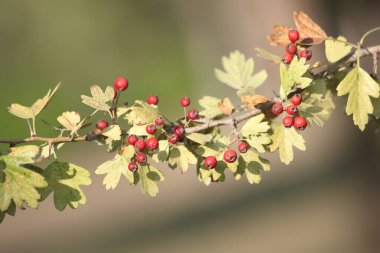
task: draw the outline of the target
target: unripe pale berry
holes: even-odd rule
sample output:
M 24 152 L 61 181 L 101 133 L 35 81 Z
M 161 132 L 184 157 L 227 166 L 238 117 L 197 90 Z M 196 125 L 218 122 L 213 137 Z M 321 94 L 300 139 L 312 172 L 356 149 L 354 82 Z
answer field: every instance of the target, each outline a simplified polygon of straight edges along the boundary
M 138 137 L 135 135 L 129 135 L 128 138 L 128 144 L 132 145 L 136 145 L 134 144 L 138 141 Z
M 139 153 L 141 154 L 138 154 L 136 158 L 137 162 L 141 164 L 145 164 L 147 161 L 147 156 L 143 153 Z
M 185 97 L 182 98 L 180 102 L 182 107 L 188 107 L 190 104 L 190 98 L 189 98 L 185 96 Z
M 136 172 L 138 169 L 138 165 L 134 162 L 130 162 L 128 166 L 128 169 L 132 172 Z
M 281 61 L 285 64 L 290 64 L 292 61 L 294 56 L 293 54 L 285 53 L 282 58 Z
M 161 126 L 164 125 L 164 120 L 161 116 L 159 119 L 158 117 L 155 121 L 155 123 L 157 126 Z
M 304 117 L 300 116 L 298 116 L 294 118 L 293 126 L 298 130 L 304 130 L 307 126 L 307 121 Z
M 153 105 L 157 105 L 159 100 L 158 97 L 158 96 L 153 95 L 149 95 L 147 101 L 148 104 Z
M 286 110 L 289 115 L 294 115 L 298 113 L 298 109 L 297 106 L 296 106 L 292 104 L 288 106 L 287 106 Z
M 274 105 L 273 103 L 272 110 L 273 114 L 278 115 L 282 113 L 283 111 L 283 107 L 281 103 L 275 103 Z
M 179 137 L 176 135 L 174 134 L 170 136 L 168 140 L 171 144 L 175 144 L 179 141 Z
M 237 157 L 237 153 L 233 150 L 226 150 L 224 153 L 224 161 L 228 163 L 232 163 L 236 161 Z
M 248 151 L 249 147 L 249 145 L 245 142 L 241 142 L 240 144 L 239 142 L 238 149 L 240 153 L 246 153 Z
M 290 116 L 285 116 L 283 119 L 282 124 L 283 122 L 283 124 L 286 128 L 290 128 L 293 124 L 293 118 Z
M 300 51 L 300 55 L 299 53 L 300 58 L 305 58 L 307 61 L 311 59 L 312 57 L 312 51 L 307 49 Z
M 185 128 L 181 125 L 177 125 L 179 126 L 176 126 L 174 130 L 174 134 L 178 136 L 179 137 L 183 135 L 184 135 L 185 132 Z
M 117 90 L 123 91 L 128 88 L 128 81 L 127 79 L 123 77 L 118 77 L 120 78 L 116 78 L 114 82 L 114 88 Z
M 297 93 L 298 94 L 294 94 L 291 99 L 291 103 L 296 106 L 299 106 L 297 105 L 301 104 L 302 100 L 302 95 Z
M 146 144 L 144 140 L 138 140 L 134 145 L 136 149 L 140 151 L 140 152 L 144 151 L 144 150 L 146 146 Z
M 146 141 L 146 147 L 150 150 L 155 150 L 159 147 L 159 143 L 157 139 L 154 137 L 150 138 Z
M 209 156 L 205 158 L 204 161 L 204 166 L 209 169 L 214 169 L 217 165 L 217 160 L 215 156 Z
M 291 43 L 287 44 L 285 48 L 287 53 L 294 55 L 297 51 L 297 47 L 294 43 Z
M 157 131 L 157 127 L 153 124 L 148 124 L 146 127 L 146 131 L 147 133 L 152 135 Z
M 188 112 L 188 117 L 190 120 L 194 120 L 194 119 L 198 118 L 199 114 L 198 110 L 194 109 L 190 110 Z
M 289 30 L 288 35 L 289 40 L 292 42 L 296 42 L 299 38 L 299 32 L 297 30 L 293 29 L 291 30 Z
M 99 120 L 96 125 L 97 128 L 102 131 L 104 129 L 108 127 L 109 125 L 107 121 L 105 120 Z

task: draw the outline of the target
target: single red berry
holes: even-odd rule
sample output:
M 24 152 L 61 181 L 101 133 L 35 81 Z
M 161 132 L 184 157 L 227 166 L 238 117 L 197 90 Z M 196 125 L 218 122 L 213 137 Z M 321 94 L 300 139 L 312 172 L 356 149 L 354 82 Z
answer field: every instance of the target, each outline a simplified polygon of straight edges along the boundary
M 297 51 L 297 47 L 294 43 L 290 43 L 286 45 L 285 49 L 287 53 L 294 55 Z
M 274 105 L 273 103 L 272 110 L 273 114 L 279 115 L 280 114 L 283 112 L 283 107 L 281 103 L 275 103 Z
M 294 127 L 298 130 L 304 130 L 307 126 L 307 121 L 304 117 L 300 116 L 298 116 L 294 118 L 294 124 L 293 122 Z
M 139 140 L 134 144 L 135 148 L 137 148 L 140 152 L 144 151 L 144 150 L 146 146 L 146 144 L 144 140 Z
M 290 64 L 292 62 L 294 55 L 289 53 L 285 53 L 282 58 L 283 59 L 281 59 L 284 64 Z
M 138 137 L 135 135 L 129 135 L 128 138 L 128 144 L 132 145 L 136 145 L 134 144 L 138 141 Z
M 137 162 L 141 164 L 145 164 L 147 161 L 147 156 L 143 153 L 139 153 L 136 158 Z
M 190 104 L 190 98 L 189 98 L 185 96 L 185 97 L 182 98 L 180 102 L 183 108 L 184 107 L 188 107 Z
M 185 128 L 181 125 L 177 125 L 179 126 L 176 126 L 174 130 L 174 134 L 178 136 L 179 137 L 183 135 L 184 135 L 185 132 Z
M 153 124 L 148 124 L 146 127 L 146 131 L 147 133 L 152 135 L 157 131 L 157 127 Z
M 217 160 L 215 156 L 209 156 L 204 159 L 204 164 L 206 168 L 210 169 L 214 169 L 217 165 Z
M 146 147 L 150 150 L 155 150 L 159 147 L 159 143 L 157 139 L 154 137 L 150 138 L 146 141 Z
M 294 94 L 291 99 L 291 103 L 296 106 L 299 106 L 297 105 L 301 104 L 302 100 L 302 95 L 297 93 L 298 94 Z
M 158 96 L 153 95 L 149 95 L 147 100 L 148 104 L 153 105 L 157 105 L 159 101 Z
M 293 29 L 291 30 L 289 30 L 288 35 L 289 40 L 292 42 L 296 42 L 299 38 L 299 32 L 297 30 Z
M 287 128 L 290 128 L 293 124 L 293 118 L 290 116 L 286 116 L 282 119 L 284 120 L 282 121 L 284 126 Z
M 134 162 L 130 162 L 128 166 L 128 169 L 132 172 L 136 172 L 138 169 L 138 165 Z
M 164 125 L 164 120 L 161 116 L 159 119 L 158 117 L 155 121 L 155 123 L 157 126 L 161 126 Z
M 198 110 L 194 109 L 190 110 L 188 112 L 188 117 L 190 120 L 194 120 L 194 119 L 198 118 L 199 114 Z
M 240 144 L 239 142 L 238 149 L 240 153 L 246 153 L 248 151 L 249 147 L 249 145 L 245 142 L 241 142 Z
M 300 55 L 299 53 L 300 58 L 305 58 L 307 61 L 311 59 L 312 57 L 312 51 L 307 49 L 300 51 Z
M 175 144 L 179 141 L 179 137 L 176 135 L 174 134 L 170 136 L 168 140 L 171 144 Z
M 99 120 L 96 125 L 97 128 L 102 131 L 104 129 L 108 127 L 109 125 L 107 121 L 105 120 Z
M 118 77 L 120 78 L 116 78 L 114 82 L 114 88 L 117 90 L 123 91 L 128 88 L 128 81 L 127 79 L 123 77 Z
M 224 153 L 224 161 L 226 161 L 228 163 L 232 163 L 236 161 L 237 157 L 237 153 L 233 150 L 226 150 Z
M 286 108 L 287 114 L 292 115 L 294 115 L 298 113 L 298 109 L 297 106 L 296 106 L 292 104 L 290 105 Z

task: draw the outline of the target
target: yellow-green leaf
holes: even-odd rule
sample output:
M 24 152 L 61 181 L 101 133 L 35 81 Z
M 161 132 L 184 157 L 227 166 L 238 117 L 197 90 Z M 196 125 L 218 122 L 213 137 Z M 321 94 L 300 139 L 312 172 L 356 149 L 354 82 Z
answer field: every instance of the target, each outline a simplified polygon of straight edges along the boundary
M 267 121 L 263 121 L 263 120 L 265 116 L 264 114 L 260 114 L 258 115 L 253 117 L 248 120 L 244 125 L 241 130 L 242 135 L 249 144 L 252 147 L 256 149 L 261 153 L 264 153 L 265 151 L 264 145 L 270 144 L 271 140 L 267 133 L 270 128 L 270 127 Z
M 57 120 L 59 123 L 73 134 L 77 132 L 80 128 L 81 127 L 79 123 L 80 123 L 80 114 L 77 112 L 71 111 L 73 112 L 66 112 L 62 113 L 62 115 L 57 118 Z
M 119 126 L 117 125 L 111 125 L 102 131 L 102 135 L 106 136 L 107 137 L 111 140 L 116 141 L 121 139 L 121 130 Z
M 144 101 L 136 100 L 134 105 L 130 107 L 125 115 L 125 119 L 127 120 L 130 125 L 140 125 L 138 126 L 145 125 L 151 123 L 153 123 L 156 119 L 160 117 L 160 114 L 156 106 L 152 105 L 150 105 Z
M 273 62 L 278 64 L 281 63 L 281 57 L 272 53 L 262 48 L 255 48 L 256 52 L 257 52 L 257 56 L 258 56 L 264 59 L 269 60 Z
M 325 41 L 325 52 L 327 60 L 331 63 L 333 63 L 337 62 L 344 57 L 350 53 L 352 49 L 352 46 L 345 43 L 347 41 L 345 37 L 341 36 L 340 35 L 337 39 L 329 38 Z
M 148 194 L 153 197 L 154 197 L 158 194 L 159 190 L 156 182 L 164 180 L 164 176 L 162 172 L 156 168 L 150 165 L 144 165 L 139 168 L 138 172 L 141 180 L 141 189 L 143 193 Z
M 84 95 L 81 96 L 82 102 L 83 103 L 97 110 L 102 111 L 108 111 L 111 107 L 108 103 L 113 100 L 114 96 L 114 91 L 112 87 L 108 86 L 106 88 L 104 92 L 103 91 L 100 87 L 96 85 L 92 85 L 90 88 L 91 96 L 93 97 L 91 97 Z
M 295 56 L 287 69 L 286 65 L 283 63 L 280 64 L 280 71 L 281 83 L 280 94 L 283 99 L 286 99 L 287 95 L 298 88 L 303 89 L 309 86 L 312 82 L 312 78 L 307 77 L 309 65 L 305 63 L 307 59 L 303 58 L 299 59 Z
M 170 148 L 169 159 L 168 161 L 171 166 L 177 166 L 182 172 L 183 173 L 187 172 L 188 168 L 189 168 L 189 164 L 197 164 L 197 159 L 194 155 L 194 154 L 189 151 L 188 148 L 183 145 L 178 145 Z
M 204 109 L 199 112 L 199 114 L 206 117 L 207 118 L 211 119 L 222 114 L 223 113 L 219 107 L 219 103 L 221 102 L 221 99 L 215 97 L 207 96 L 203 96 L 199 101 L 199 103 Z

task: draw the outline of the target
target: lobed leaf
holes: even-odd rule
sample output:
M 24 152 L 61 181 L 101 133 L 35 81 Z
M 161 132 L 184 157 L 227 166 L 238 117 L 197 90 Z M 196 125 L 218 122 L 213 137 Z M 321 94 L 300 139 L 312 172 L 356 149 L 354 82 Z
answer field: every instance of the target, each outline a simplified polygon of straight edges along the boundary
M 108 111 L 112 108 L 109 104 L 109 102 L 113 100 L 114 96 L 114 91 L 112 87 L 108 86 L 106 88 L 104 92 L 103 91 L 100 87 L 96 85 L 92 85 L 90 88 L 91 96 L 93 97 L 91 97 L 84 95 L 81 96 L 82 102 L 83 103 L 97 110 L 102 111 Z
M 158 194 L 159 190 L 156 182 L 164 180 L 164 176 L 162 172 L 156 168 L 150 165 L 144 165 L 140 167 L 138 171 L 141 181 L 141 189 L 143 193 L 148 194 L 153 197 L 154 197 Z
M 327 60 L 331 63 L 335 63 L 337 62 L 346 56 L 351 52 L 352 48 L 352 46 L 345 43 L 347 41 L 345 37 L 341 36 L 340 35 L 337 39 L 329 38 L 325 41 L 325 52 Z
M 280 65 L 280 69 L 281 85 L 280 92 L 281 98 L 286 99 L 287 95 L 297 89 L 304 89 L 310 85 L 313 79 L 305 76 L 308 72 L 309 65 L 305 63 L 307 59 L 294 57 L 288 68 L 282 62 Z

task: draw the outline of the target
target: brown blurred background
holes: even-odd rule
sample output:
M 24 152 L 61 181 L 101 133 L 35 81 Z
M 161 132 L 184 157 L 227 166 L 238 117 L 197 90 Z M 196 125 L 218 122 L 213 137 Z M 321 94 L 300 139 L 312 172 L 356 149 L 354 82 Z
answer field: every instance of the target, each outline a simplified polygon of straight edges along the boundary
M 362 134 L 343 113 L 344 98 L 336 100 L 338 108 L 324 128 L 308 129 L 304 134 L 307 141 L 307 152 L 296 152 L 296 160 L 288 167 L 280 163 L 277 155 L 266 156 L 272 160 L 272 171 L 265 174 L 260 185 L 249 185 L 245 179 L 236 182 L 229 177 L 226 182 L 207 187 L 197 181 L 194 170 L 185 175 L 163 167 L 167 179 L 160 184 L 159 197 L 151 198 L 140 193 L 139 187 L 131 187 L 123 178 L 116 190 L 107 192 L 102 185 L 102 176 L 93 175 L 93 184 L 85 189 L 87 204 L 75 210 L 56 211 L 51 197 L 36 210 L 17 211 L 15 218 L 7 216 L 0 228 L 0 253 L 43 252 L 274 252 L 290 253 L 319 252 L 371 253 L 379 252 L 380 244 L 380 138 L 371 128 Z M 173 118 L 180 115 L 181 109 L 177 104 L 181 96 L 188 95 L 195 101 L 205 94 L 221 97 L 232 93 L 231 89 L 217 82 L 213 75 L 213 69 L 220 66 L 220 58 L 236 48 L 255 59 L 256 70 L 266 68 L 271 76 L 265 86 L 258 91 L 271 97 L 273 89 L 279 88 L 278 67 L 254 56 L 254 47 L 262 47 L 281 54 L 283 49 L 270 47 L 265 38 L 274 24 L 292 25 L 292 10 L 304 10 L 332 36 L 344 35 L 352 42 L 357 42 L 363 33 L 380 24 L 379 12 L 380 0 L 346 1 L 284 1 L 222 0 L 102 1 L 98 0 L 76 1 L 0 1 L 0 104 L 0 137 L 21 137 L 27 135 L 26 123 L 7 113 L 6 107 L 13 102 L 31 103 L 60 81 L 64 84 L 53 102 L 40 117 L 55 123 L 56 116 L 67 110 L 79 110 L 83 116 L 91 110 L 80 104 L 80 94 L 88 93 L 89 84 L 110 85 L 115 77 L 122 75 L 130 78 L 130 86 L 124 96 L 129 100 L 145 98 L 150 94 L 160 95 L 160 110 Z M 92 171 L 100 164 L 112 157 L 94 144 L 67 145 L 60 154 L 60 160 L 69 160 Z M 323 45 L 313 48 L 314 61 L 323 57 Z M 368 45 L 380 44 L 380 37 L 378 33 L 368 38 Z M 44 135 L 54 134 L 40 122 L 37 130 Z

